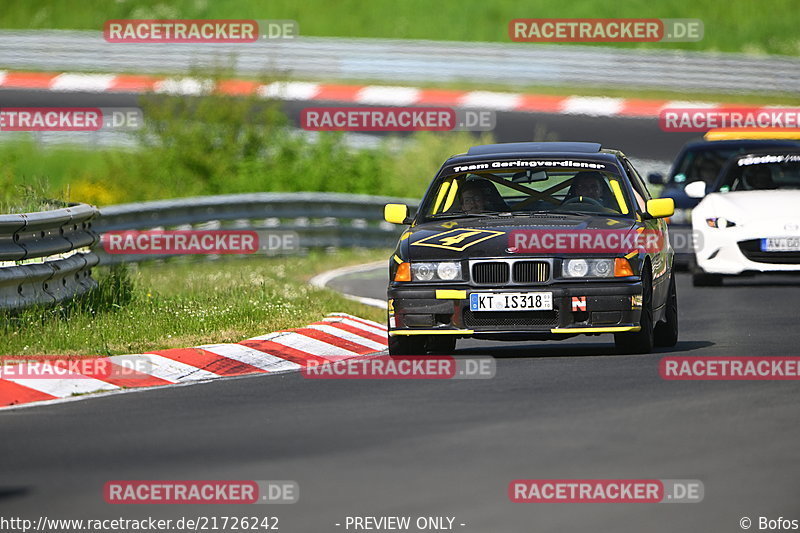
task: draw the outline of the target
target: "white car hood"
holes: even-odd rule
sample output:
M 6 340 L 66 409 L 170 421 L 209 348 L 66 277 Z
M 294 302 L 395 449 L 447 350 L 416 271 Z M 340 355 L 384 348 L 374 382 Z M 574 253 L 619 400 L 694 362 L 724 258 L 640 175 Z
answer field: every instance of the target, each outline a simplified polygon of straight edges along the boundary
M 736 222 L 775 219 L 800 219 L 800 190 L 773 190 L 769 191 L 740 191 L 724 193 L 713 193 L 704 198 L 699 207 L 706 214 L 723 217 Z

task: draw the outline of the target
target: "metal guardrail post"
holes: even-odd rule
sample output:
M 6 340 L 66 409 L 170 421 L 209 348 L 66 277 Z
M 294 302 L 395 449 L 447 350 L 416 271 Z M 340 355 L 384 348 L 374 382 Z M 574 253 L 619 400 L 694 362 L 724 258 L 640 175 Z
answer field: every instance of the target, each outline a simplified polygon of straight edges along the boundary
M 91 221 L 97 214 L 96 208 L 86 204 L 74 204 L 64 208 L 41 212 L 18 214 L 0 215 L 0 310 L 17 310 L 37 305 L 46 305 L 67 300 L 84 293 L 97 284 L 90 276 L 91 269 L 100 259 L 88 249 L 97 241 L 97 235 L 91 230 Z
M 383 221 L 383 206 L 387 203 L 405 203 L 415 207 L 419 200 L 351 194 L 298 192 L 294 193 L 256 193 L 200 197 L 109 206 L 99 210 L 83 203 L 51 211 L 0 216 L 0 309 L 13 310 L 65 301 L 86 292 L 97 285 L 90 275 L 93 266 L 161 259 L 172 256 L 152 255 L 108 254 L 99 246 L 101 232 L 160 229 L 247 229 L 279 233 L 291 232 L 297 235 L 300 252 L 315 248 L 328 249 L 346 247 L 381 248 L 394 245 L 401 229 Z

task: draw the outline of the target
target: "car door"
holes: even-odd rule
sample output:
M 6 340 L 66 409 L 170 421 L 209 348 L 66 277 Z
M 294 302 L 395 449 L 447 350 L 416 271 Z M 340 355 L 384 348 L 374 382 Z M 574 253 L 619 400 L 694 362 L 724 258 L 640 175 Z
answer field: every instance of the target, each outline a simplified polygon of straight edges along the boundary
M 656 233 L 663 236 L 663 245 L 657 250 L 648 253 L 651 259 L 653 271 L 653 294 L 656 307 L 661 307 L 666 301 L 668 293 L 672 262 L 674 252 L 669 242 L 668 227 L 665 219 L 645 218 L 646 204 L 652 197 L 641 177 L 627 158 L 623 158 L 626 172 L 629 176 L 635 194 L 640 196 L 637 200 L 637 207 L 646 233 Z

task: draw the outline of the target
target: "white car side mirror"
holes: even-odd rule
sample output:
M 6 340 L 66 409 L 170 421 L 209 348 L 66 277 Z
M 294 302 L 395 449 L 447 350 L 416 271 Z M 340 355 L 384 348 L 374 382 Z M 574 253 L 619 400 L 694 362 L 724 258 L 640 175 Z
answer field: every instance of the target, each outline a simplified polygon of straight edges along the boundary
M 701 180 L 689 183 L 685 186 L 684 190 L 685 194 L 691 198 L 699 199 L 702 198 L 706 195 L 706 183 Z

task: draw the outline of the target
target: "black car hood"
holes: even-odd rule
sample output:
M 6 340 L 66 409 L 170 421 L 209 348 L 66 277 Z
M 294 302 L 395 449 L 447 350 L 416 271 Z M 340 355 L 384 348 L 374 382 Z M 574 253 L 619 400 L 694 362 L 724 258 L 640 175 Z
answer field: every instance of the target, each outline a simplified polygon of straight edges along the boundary
M 408 228 L 409 236 L 401 241 L 401 250 L 403 257 L 414 261 L 458 259 L 468 256 L 472 258 L 487 257 L 518 257 L 524 255 L 515 252 L 509 238 L 512 232 L 530 230 L 607 230 L 630 231 L 637 225 L 632 219 L 619 217 L 608 217 L 601 215 L 584 215 L 538 214 L 533 216 L 493 217 L 472 217 L 429 222 Z M 466 238 L 458 239 L 465 233 L 469 233 Z

